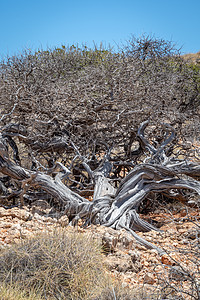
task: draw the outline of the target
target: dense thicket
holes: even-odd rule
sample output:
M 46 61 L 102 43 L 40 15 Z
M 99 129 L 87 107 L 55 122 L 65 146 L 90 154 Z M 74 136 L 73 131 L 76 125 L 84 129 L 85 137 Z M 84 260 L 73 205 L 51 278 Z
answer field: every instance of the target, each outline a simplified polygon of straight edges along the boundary
M 47 144 L 51 147 L 51 141 L 65 133 L 66 141 L 70 140 L 74 142 L 82 153 L 86 154 L 89 148 L 93 148 L 100 141 L 114 147 L 125 146 L 127 156 L 140 123 L 148 119 L 154 125 L 163 122 L 168 122 L 174 126 L 183 139 L 187 137 L 194 138 L 199 135 L 198 119 L 199 115 L 199 78 L 197 79 L 195 71 L 185 63 L 172 43 L 150 37 L 144 37 L 140 39 L 132 39 L 115 54 L 112 49 L 106 50 L 101 47 L 92 49 L 85 47 L 79 48 L 74 46 L 57 48 L 45 51 L 39 51 L 35 53 L 25 52 L 18 56 L 10 57 L 0 64 L 0 104 L 1 114 L 6 115 L 0 123 L 5 125 L 11 122 L 25 127 L 29 138 L 34 146 L 35 152 L 48 152 Z M 7 114 L 13 110 L 12 114 Z
M 188 163 L 186 159 L 198 160 L 198 152 L 187 141 L 194 143 L 198 140 L 200 131 L 199 121 L 200 107 L 200 83 L 199 66 L 189 64 L 183 60 L 171 42 L 146 36 L 138 39 L 132 37 L 118 52 L 101 47 L 90 49 L 85 46 L 80 48 L 75 46 L 50 49 L 45 51 L 41 50 L 34 53 L 26 51 L 19 55 L 5 59 L 0 65 L 0 77 L 1 145 L 0 150 L 1 172 L 9 177 L 3 177 L 1 181 L 1 191 L 10 200 L 19 195 L 23 198 L 31 201 L 31 196 L 37 191 L 40 196 L 42 191 L 56 198 L 71 219 L 85 217 L 108 226 L 147 230 L 154 228 L 138 219 L 136 212 L 142 200 L 152 192 L 168 192 L 167 197 L 185 199 L 182 194 L 174 190 L 185 188 L 200 193 L 199 183 L 176 178 L 178 173 L 199 179 L 199 166 Z M 93 195 L 94 202 L 92 204 L 79 195 Z M 130 188 L 135 192 L 127 197 L 127 192 Z M 143 196 L 136 194 L 139 188 L 143 192 Z M 127 171 L 133 170 L 130 176 L 126 177 Z M 7 186 L 12 187 L 12 193 L 8 192 Z M 16 181 L 10 184 L 10 177 Z M 125 223 L 124 218 L 128 218 Z

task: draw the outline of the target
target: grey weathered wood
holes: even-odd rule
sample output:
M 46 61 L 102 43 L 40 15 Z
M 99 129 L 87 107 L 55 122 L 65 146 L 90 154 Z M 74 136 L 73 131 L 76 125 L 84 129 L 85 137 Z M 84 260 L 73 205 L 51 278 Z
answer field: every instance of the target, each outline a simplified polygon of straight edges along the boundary
M 169 193 L 173 189 L 177 190 L 186 189 L 194 191 L 200 196 L 200 182 L 195 179 L 200 179 L 200 166 L 196 163 L 171 159 L 165 157 L 164 148 L 174 137 L 174 132 L 170 126 L 167 127 L 169 131 L 166 139 L 157 150 L 144 137 L 144 131 L 148 123 L 144 121 L 138 131 L 138 136 L 144 148 L 151 153 L 151 158 L 149 162 L 134 167 L 121 182 L 117 189 L 112 186 L 109 176 L 112 169 L 112 165 L 110 161 L 110 151 L 107 152 L 101 164 L 96 170 L 92 170 L 85 159 L 81 156 L 75 145 L 71 144 L 80 159 L 94 186 L 93 201 L 89 201 L 72 190 L 64 184 L 62 180 L 70 174 L 70 170 L 60 163 L 55 164 L 54 168 L 50 172 L 46 169 L 46 174 L 43 172 L 28 170 L 16 163 L 20 160 L 16 159 L 14 163 L 9 156 L 7 141 L 12 148 L 16 157 L 18 154 L 16 143 L 12 143 L 12 137 L 9 133 L 21 135 L 20 131 L 17 132 L 15 126 L 7 126 L 5 130 L 0 136 L 0 173 L 7 175 L 21 183 L 21 197 L 26 191 L 27 187 L 31 187 L 37 189 L 41 189 L 58 201 L 63 210 L 70 219 L 72 224 L 76 224 L 79 218 L 85 219 L 85 224 L 96 223 L 117 229 L 124 228 L 135 237 L 138 242 L 144 245 L 148 248 L 154 248 L 162 253 L 161 249 L 139 237 L 135 231 L 140 231 L 159 230 L 147 222 L 141 219 L 137 212 L 140 204 L 148 195 L 150 192 L 159 193 Z M 50 175 L 56 167 L 60 169 L 54 178 Z

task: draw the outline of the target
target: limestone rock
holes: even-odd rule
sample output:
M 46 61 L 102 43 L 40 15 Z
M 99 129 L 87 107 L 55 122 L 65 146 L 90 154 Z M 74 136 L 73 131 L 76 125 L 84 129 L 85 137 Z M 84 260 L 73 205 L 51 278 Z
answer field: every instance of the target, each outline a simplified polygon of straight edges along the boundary
M 32 216 L 30 212 L 28 210 L 24 209 L 20 209 L 16 207 L 11 209 L 5 209 L 2 207 L 0 207 L 0 217 L 7 217 L 11 216 L 12 218 L 16 218 L 21 219 L 25 221 L 26 221 L 33 217 Z
M 126 253 L 120 250 L 116 252 L 115 255 L 111 254 L 107 256 L 106 260 L 106 264 L 110 271 L 111 269 L 111 271 L 115 270 L 121 273 L 131 272 L 136 273 L 137 273 L 142 269 L 142 265 L 140 261 L 140 257 L 138 253 L 133 251 Z
M 194 239 L 199 238 L 200 238 L 200 230 L 198 229 L 192 229 L 188 230 L 184 236 L 187 238 L 194 240 Z
M 105 233 L 102 238 L 103 249 L 107 252 L 108 251 L 114 251 L 116 247 L 118 240 L 118 238 L 112 235 L 108 232 L 105 232 Z
M 130 249 L 134 246 L 132 245 L 136 245 L 135 239 L 128 233 L 126 231 L 122 230 L 121 229 L 120 234 L 118 240 L 118 241 L 121 245 L 123 247 Z
M 156 281 L 154 277 L 151 273 L 146 273 L 144 277 L 144 281 L 143 282 L 144 284 L 148 284 L 153 285 Z
M 169 274 L 169 278 L 172 280 L 179 281 L 185 281 L 189 279 L 189 277 L 186 272 L 184 272 L 182 268 L 178 266 L 173 266 L 170 270 Z
M 65 227 L 69 224 L 69 220 L 67 216 L 65 215 L 61 217 L 58 221 L 58 223 L 62 226 L 60 227 Z

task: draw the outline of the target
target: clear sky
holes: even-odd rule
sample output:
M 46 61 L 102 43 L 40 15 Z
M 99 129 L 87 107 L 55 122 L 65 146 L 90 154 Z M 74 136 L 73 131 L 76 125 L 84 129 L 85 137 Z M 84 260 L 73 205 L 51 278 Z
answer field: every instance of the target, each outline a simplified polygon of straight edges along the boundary
M 178 47 L 182 47 L 182 53 L 194 53 L 200 51 L 200 0 L 100 0 L 102 1 L 94 0 L 0 0 L 0 56 L 16 54 L 25 48 L 38 49 L 63 45 L 81 44 L 85 43 L 89 46 L 92 46 L 94 41 L 97 45 L 102 42 L 106 45 L 114 45 L 127 40 L 132 34 L 138 36 L 145 34 L 149 34 L 161 38 L 175 42 Z

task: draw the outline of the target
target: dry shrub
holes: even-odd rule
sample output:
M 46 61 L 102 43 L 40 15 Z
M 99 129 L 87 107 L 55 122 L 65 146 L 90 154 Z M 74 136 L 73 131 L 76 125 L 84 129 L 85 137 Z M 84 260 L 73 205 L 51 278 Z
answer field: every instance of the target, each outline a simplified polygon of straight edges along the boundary
M 60 230 L 51 234 L 44 233 L 29 239 L 23 240 L 18 244 L 13 245 L 0 251 L 0 300 L 49 300 L 54 299 L 65 300 L 70 299 L 79 300 L 131 300 L 154 299 L 154 295 L 147 297 L 144 290 L 124 288 L 120 282 L 111 280 L 103 265 L 103 256 L 101 248 L 97 240 L 95 240 L 90 236 L 75 232 L 71 233 Z
M 6 285 L 4 282 L 0 287 L 0 299 L 3 300 L 41 300 L 44 298 L 40 297 L 42 296 L 37 294 L 33 291 L 29 291 L 28 296 L 26 291 L 22 291 L 19 286 L 15 285 Z
M 19 245 L 14 245 L 7 249 L 0 252 L 0 282 L 7 284 L 17 283 L 21 288 L 27 291 L 31 289 L 38 290 L 42 293 L 42 297 L 46 299 L 89 299 L 96 291 L 101 282 L 104 281 L 105 275 L 102 264 L 102 258 L 100 248 L 97 243 L 92 239 L 77 233 L 71 234 L 59 231 L 52 234 L 45 234 L 23 241 Z

